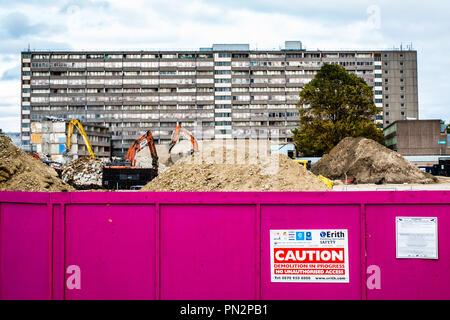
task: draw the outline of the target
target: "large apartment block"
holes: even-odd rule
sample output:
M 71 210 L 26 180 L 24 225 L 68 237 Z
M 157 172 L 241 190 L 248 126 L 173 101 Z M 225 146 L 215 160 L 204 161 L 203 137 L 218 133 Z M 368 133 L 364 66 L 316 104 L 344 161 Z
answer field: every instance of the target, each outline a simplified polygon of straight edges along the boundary
M 305 51 L 299 41 L 287 41 L 283 50 L 250 50 L 249 44 L 219 44 L 193 51 L 130 51 L 68 52 L 22 51 L 22 91 L 21 138 L 26 149 L 30 144 L 30 122 L 37 121 L 48 115 L 69 119 L 77 119 L 85 123 L 95 123 L 106 126 L 112 134 L 112 153 L 116 156 L 122 156 L 136 137 L 146 130 L 151 130 L 158 144 L 168 142 L 178 121 L 199 139 L 274 138 L 291 141 L 291 129 L 298 127 L 299 116 L 297 103 L 299 93 L 305 84 L 311 80 L 324 63 L 338 64 L 360 76 L 373 88 L 376 105 L 384 109 L 376 119 L 381 128 L 396 120 L 418 117 L 417 71 L 417 52 L 412 50 L 372 51 Z

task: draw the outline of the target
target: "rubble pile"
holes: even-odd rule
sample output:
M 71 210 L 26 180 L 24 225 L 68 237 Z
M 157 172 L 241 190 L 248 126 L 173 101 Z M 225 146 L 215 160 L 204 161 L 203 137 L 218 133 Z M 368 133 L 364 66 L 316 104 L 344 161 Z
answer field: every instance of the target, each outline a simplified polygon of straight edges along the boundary
M 102 189 L 102 172 L 103 164 L 102 160 L 98 159 L 94 159 L 90 157 L 81 157 L 70 162 L 64 165 L 61 169 L 61 179 L 68 184 L 74 187 L 75 189 L 79 190 Z
M 283 155 L 272 155 L 246 151 L 241 150 L 239 156 L 236 148 L 226 148 L 220 149 L 217 148 L 194 154 L 177 162 L 141 189 L 141 191 L 329 191 L 329 187 L 301 165 Z M 221 161 L 226 159 L 230 161 Z
M 438 182 L 437 178 L 430 174 L 422 171 L 405 159 L 398 153 L 385 147 L 373 140 L 360 137 L 356 138 L 347 137 L 331 150 L 329 154 L 324 155 L 318 162 L 312 165 L 311 170 L 314 174 L 321 174 L 330 179 L 356 179 L 357 183 L 394 184 L 429 184 Z
M 36 159 L 19 148 L 14 145 L 9 137 L 0 134 L 0 191 L 22 191 L 49 192 L 72 191 L 73 188 L 60 179 L 54 169 L 48 166 L 41 161 Z

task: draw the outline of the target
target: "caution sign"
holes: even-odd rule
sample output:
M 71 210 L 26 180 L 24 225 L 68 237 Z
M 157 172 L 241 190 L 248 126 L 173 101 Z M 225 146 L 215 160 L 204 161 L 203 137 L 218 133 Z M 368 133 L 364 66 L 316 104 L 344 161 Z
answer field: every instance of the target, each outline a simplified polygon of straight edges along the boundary
M 271 276 L 271 282 L 306 282 L 329 283 L 349 283 L 348 237 L 348 231 L 345 229 L 318 229 L 312 230 L 270 230 Z

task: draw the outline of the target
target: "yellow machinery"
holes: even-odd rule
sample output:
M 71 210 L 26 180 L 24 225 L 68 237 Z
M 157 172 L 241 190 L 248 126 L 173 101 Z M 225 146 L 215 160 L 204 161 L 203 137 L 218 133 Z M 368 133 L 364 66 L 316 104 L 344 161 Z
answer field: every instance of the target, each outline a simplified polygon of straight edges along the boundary
M 293 160 L 296 162 L 301 164 L 307 169 L 308 169 L 307 164 L 308 166 L 309 160 Z
M 334 184 L 335 183 L 331 180 L 327 178 L 322 175 L 320 175 L 320 174 L 316 177 L 323 182 L 331 189 L 333 188 Z
M 71 147 L 71 138 L 73 131 L 73 127 L 75 126 L 82 137 L 85 143 L 87 149 L 90 155 L 93 159 L 95 159 L 95 155 L 94 155 L 91 144 L 84 130 L 82 124 L 77 120 L 75 119 L 70 121 L 68 125 L 66 147 L 66 152 L 70 152 L 69 151 Z
M 327 178 L 320 174 L 316 177 L 323 182 L 331 189 L 333 188 L 334 184 L 335 183 L 331 180 Z M 309 170 L 310 168 L 310 160 L 293 160 L 296 162 L 302 165 L 307 169 Z

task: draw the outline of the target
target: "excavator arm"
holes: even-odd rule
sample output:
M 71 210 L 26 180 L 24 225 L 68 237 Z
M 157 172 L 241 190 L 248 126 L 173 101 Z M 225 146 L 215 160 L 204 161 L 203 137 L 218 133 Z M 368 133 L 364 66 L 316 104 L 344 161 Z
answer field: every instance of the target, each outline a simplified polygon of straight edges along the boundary
M 150 130 L 149 130 L 133 142 L 133 143 L 128 150 L 125 160 L 131 163 L 132 166 L 135 166 L 136 162 L 135 157 L 138 152 L 147 145 L 148 145 L 152 158 L 152 165 L 153 169 L 158 170 L 158 157 L 152 134 Z
M 70 150 L 71 146 L 71 137 L 73 132 L 73 128 L 76 127 L 83 139 L 87 149 L 90 155 L 95 160 L 95 156 L 93 152 L 91 144 L 86 134 L 82 125 L 78 120 L 74 119 L 69 122 L 67 133 L 66 145 L 66 149 L 67 153 Z
M 179 140 L 180 136 L 181 136 L 188 140 L 192 143 L 193 148 L 193 152 L 197 152 L 198 150 L 198 144 L 196 140 L 192 134 L 188 131 L 185 129 L 181 128 L 181 124 L 178 124 L 178 125 L 172 135 L 172 139 L 170 144 L 169 147 L 169 153 Z

